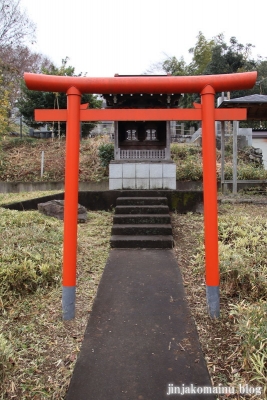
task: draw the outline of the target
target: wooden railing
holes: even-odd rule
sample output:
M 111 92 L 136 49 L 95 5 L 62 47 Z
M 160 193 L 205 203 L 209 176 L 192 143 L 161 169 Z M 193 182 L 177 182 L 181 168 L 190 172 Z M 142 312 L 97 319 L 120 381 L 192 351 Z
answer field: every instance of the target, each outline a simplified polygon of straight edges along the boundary
M 156 160 L 165 159 L 165 149 L 161 150 L 121 150 L 120 148 L 120 159 L 124 159 L 128 160 L 132 159 L 134 160 L 139 159 L 152 160 L 150 159 Z

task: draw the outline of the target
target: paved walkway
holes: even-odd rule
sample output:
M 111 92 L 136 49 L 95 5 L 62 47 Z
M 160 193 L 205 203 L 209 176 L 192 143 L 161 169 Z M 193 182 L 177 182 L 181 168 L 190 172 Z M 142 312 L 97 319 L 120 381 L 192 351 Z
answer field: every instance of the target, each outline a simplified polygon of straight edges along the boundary
M 170 398 L 167 392 L 173 392 L 168 388 L 170 384 L 181 387 L 190 385 L 201 386 L 212 386 L 200 345 L 195 325 L 191 317 L 185 297 L 181 274 L 172 250 L 148 249 L 112 249 L 110 254 L 99 287 L 88 324 L 80 354 L 74 370 L 66 400 L 161 400 Z M 200 399 L 216 399 L 213 395 L 192 394 L 181 396 L 175 394 L 171 398 Z

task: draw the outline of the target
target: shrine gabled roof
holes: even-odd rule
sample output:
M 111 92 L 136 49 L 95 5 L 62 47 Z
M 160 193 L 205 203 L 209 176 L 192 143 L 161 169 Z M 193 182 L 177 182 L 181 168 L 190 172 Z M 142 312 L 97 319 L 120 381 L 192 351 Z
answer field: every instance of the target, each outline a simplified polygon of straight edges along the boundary
M 246 96 L 223 101 L 217 108 L 247 108 L 248 112 L 247 113 L 247 120 L 267 120 L 267 95 L 253 94 L 255 95 L 250 95 Z
M 179 93 L 173 94 L 175 93 L 167 94 L 169 93 L 155 94 L 150 93 L 120 94 L 114 95 L 107 93 L 103 93 L 102 96 L 106 102 L 106 108 L 169 108 L 178 107 L 179 99 L 182 95 Z M 116 78 L 135 77 L 141 78 L 154 77 L 170 77 L 170 74 L 153 74 L 131 75 L 121 75 L 117 73 L 113 76 Z
M 106 108 L 177 108 L 181 94 L 149 94 L 145 94 L 139 93 L 141 94 L 120 94 L 116 95 L 108 94 L 102 94 L 102 96 L 106 102 Z
M 228 100 L 224 100 L 220 105 L 220 107 L 227 107 L 227 105 L 235 103 L 234 104 L 238 103 L 242 104 L 247 103 L 256 104 L 263 103 L 267 103 L 267 95 L 253 94 L 254 95 L 250 95 L 242 97 L 232 99 Z

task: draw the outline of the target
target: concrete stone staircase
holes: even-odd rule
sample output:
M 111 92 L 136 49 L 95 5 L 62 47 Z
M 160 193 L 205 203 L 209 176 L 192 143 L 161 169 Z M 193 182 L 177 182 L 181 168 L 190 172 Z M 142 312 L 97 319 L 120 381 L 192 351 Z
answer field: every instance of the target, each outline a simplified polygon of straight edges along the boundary
M 171 222 L 169 211 L 168 202 L 166 197 L 119 197 L 117 199 L 110 243 L 112 248 L 160 248 L 165 249 L 173 247 L 173 240 Z

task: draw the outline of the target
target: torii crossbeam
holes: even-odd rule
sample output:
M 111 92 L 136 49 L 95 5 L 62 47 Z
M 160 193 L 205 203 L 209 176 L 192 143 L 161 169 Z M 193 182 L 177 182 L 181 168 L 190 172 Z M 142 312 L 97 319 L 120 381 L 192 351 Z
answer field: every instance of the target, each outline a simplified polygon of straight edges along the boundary
M 200 108 L 194 109 L 85 109 L 81 108 L 79 120 L 82 121 L 156 121 L 166 121 L 170 120 L 179 121 L 198 121 L 202 120 L 202 108 L 200 104 Z M 35 109 L 35 121 L 67 121 L 67 110 L 61 109 L 46 110 L 40 109 Z M 214 109 L 215 114 L 214 117 L 215 121 L 246 120 L 246 115 L 247 113 L 246 109 Z
M 205 262 L 207 303 L 210 316 L 214 318 L 219 317 L 219 268 L 218 245 L 217 196 L 216 155 L 215 121 L 246 120 L 246 109 L 215 109 L 215 92 L 253 88 L 257 77 L 255 72 L 233 74 L 178 77 L 169 76 L 163 77 L 154 76 L 109 78 L 67 77 L 24 73 L 24 78 L 28 88 L 34 90 L 60 92 L 66 92 L 68 99 L 67 110 L 35 110 L 35 120 L 40 121 L 67 121 L 66 150 L 65 188 L 64 229 L 62 295 L 63 319 L 74 319 L 75 313 L 77 238 L 78 189 L 79 167 L 80 121 L 112 120 L 117 121 L 134 121 L 202 120 L 203 183 L 204 195 L 205 254 Z M 86 106 L 80 104 L 81 93 L 105 93 L 116 94 L 147 93 L 151 94 L 170 93 L 201 93 L 201 105 L 195 104 L 195 109 L 106 109 L 102 110 L 92 109 L 85 109 Z

